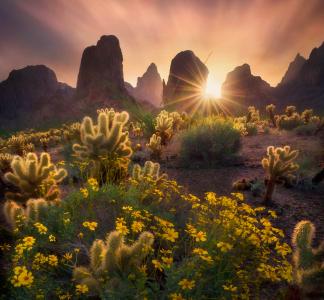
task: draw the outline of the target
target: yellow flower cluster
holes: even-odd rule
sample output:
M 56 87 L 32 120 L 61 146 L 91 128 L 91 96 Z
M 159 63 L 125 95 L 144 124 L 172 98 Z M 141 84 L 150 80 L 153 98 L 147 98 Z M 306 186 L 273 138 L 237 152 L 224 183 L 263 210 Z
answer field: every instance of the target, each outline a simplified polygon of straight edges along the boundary
M 96 227 L 97 229 L 98 223 L 96 222 L 92 222 L 86 221 L 82 223 L 83 227 L 87 228 L 91 231 L 95 231 Z
M 99 191 L 99 186 L 98 181 L 94 178 L 89 178 L 87 181 L 88 184 L 91 189 L 96 192 Z
M 48 230 L 46 226 L 41 223 L 37 222 L 38 223 L 34 223 L 34 225 L 38 231 L 39 233 L 39 234 L 43 235 L 47 233 Z
M 183 279 L 178 283 L 180 287 L 184 290 L 190 290 L 194 288 L 195 286 L 195 281 L 193 280 L 189 280 L 185 278 L 186 279 Z
M 129 230 L 126 225 L 126 221 L 121 217 L 122 218 L 117 218 L 115 223 L 116 225 L 116 230 L 122 234 L 123 235 L 127 235 L 129 232 Z
M 187 228 L 186 232 L 189 233 L 190 236 L 194 238 L 196 242 L 203 242 L 207 240 L 207 238 L 206 233 L 202 231 L 198 231 L 193 225 L 189 224 L 187 224 Z
M 133 224 L 132 222 L 131 228 L 134 233 L 138 233 L 142 231 L 145 226 L 143 222 L 139 221 L 133 221 Z
M 32 264 L 32 268 L 36 270 L 39 270 L 41 266 L 47 264 L 50 266 L 56 267 L 58 264 L 58 259 L 56 255 L 52 254 L 51 254 L 47 256 L 42 253 L 39 252 L 35 254 Z
M 29 271 L 27 269 L 25 266 L 16 266 L 13 271 L 14 273 L 10 281 L 14 287 L 20 287 L 24 286 L 30 288 L 34 280 L 33 274 Z

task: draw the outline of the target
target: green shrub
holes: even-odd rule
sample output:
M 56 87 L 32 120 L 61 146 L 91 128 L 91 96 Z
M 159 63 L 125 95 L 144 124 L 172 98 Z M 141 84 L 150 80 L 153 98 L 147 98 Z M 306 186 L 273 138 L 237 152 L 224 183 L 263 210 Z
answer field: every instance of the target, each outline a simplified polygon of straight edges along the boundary
M 212 166 L 224 160 L 231 158 L 239 150 L 240 144 L 240 132 L 236 129 L 234 129 L 232 121 L 222 119 L 222 118 L 214 116 L 206 118 L 197 121 L 197 123 L 184 132 L 181 138 L 181 143 L 180 158 L 184 165 L 190 166 L 194 162 L 204 165 Z
M 317 128 L 316 124 L 314 123 L 310 123 L 306 124 L 299 126 L 294 129 L 294 131 L 297 135 L 304 136 L 313 135 L 315 132 Z

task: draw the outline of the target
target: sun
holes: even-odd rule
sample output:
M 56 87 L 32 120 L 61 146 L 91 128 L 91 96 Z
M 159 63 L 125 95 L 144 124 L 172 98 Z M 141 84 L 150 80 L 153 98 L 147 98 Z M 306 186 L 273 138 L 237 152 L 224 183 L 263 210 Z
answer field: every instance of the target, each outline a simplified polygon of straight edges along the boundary
M 221 83 L 216 81 L 211 80 L 208 78 L 206 85 L 206 87 L 204 93 L 208 98 L 212 97 L 213 98 L 220 98 L 221 96 Z

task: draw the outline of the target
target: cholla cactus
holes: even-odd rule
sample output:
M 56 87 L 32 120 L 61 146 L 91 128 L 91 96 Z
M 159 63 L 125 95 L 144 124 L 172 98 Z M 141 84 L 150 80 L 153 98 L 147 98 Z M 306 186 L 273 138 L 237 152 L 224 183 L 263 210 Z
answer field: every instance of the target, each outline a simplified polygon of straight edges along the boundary
M 163 173 L 164 174 L 160 175 L 160 164 L 158 163 L 154 163 L 150 161 L 146 161 L 143 168 L 138 164 L 135 164 L 133 168 L 132 174 L 132 178 L 139 182 L 144 181 L 145 177 L 149 177 L 155 181 L 155 182 L 159 182 L 160 180 L 165 179 L 167 178 L 167 174 Z
M 161 156 L 162 148 L 161 141 L 161 137 L 156 135 L 157 134 L 153 134 L 149 141 L 146 145 L 149 149 L 151 152 L 151 158 L 159 159 Z
M 153 235 L 149 232 L 143 232 L 135 242 L 130 246 L 125 244 L 123 237 L 118 231 L 114 231 L 107 235 L 106 241 L 100 240 L 95 240 L 90 249 L 90 265 L 87 267 L 77 267 L 74 269 L 73 276 L 74 280 L 82 284 L 86 284 L 88 287 L 92 296 L 100 294 L 102 286 L 114 289 L 118 288 L 122 280 L 125 280 L 130 273 L 135 275 L 139 273 L 139 268 L 143 260 L 148 254 L 154 241 Z M 109 281 L 105 283 L 105 277 Z
M 48 207 L 55 205 L 59 205 L 60 201 L 59 199 L 52 201 L 48 201 L 42 198 L 37 199 L 30 199 L 27 201 L 25 206 L 18 204 L 14 201 L 6 201 L 3 207 L 3 210 L 6 221 L 14 228 L 15 228 L 17 224 L 18 216 L 21 216 L 25 222 L 34 221 L 39 221 L 40 216 L 44 216 L 45 212 L 47 211 Z
M 101 181 L 103 180 L 102 175 L 105 163 L 112 162 L 116 163 L 119 159 L 127 159 L 131 156 L 132 152 L 128 135 L 128 131 L 124 131 L 124 127 L 129 118 L 129 114 L 125 111 L 120 113 L 116 112 L 112 109 L 99 112 L 97 120 L 97 125 L 94 125 L 92 120 L 89 116 L 84 118 L 80 128 L 82 145 L 78 144 L 73 144 L 73 149 L 76 155 L 80 160 L 92 162 L 91 176 L 97 178 Z M 108 168 L 116 168 L 116 165 L 109 164 Z
M 39 161 L 36 153 L 28 153 L 26 157 L 16 156 L 12 159 L 11 166 L 12 172 L 7 172 L 5 175 L 5 179 L 21 191 L 17 193 L 13 193 L 9 192 L 5 194 L 8 200 L 15 200 L 23 202 L 31 198 L 36 198 L 43 197 L 49 200 L 53 200 L 59 198 L 59 192 L 58 185 L 67 175 L 66 170 L 62 168 L 58 169 L 56 167 L 51 161 L 50 155 L 46 153 L 41 153 Z
M 264 199 L 266 204 L 270 204 L 268 203 L 271 202 L 273 192 L 274 192 L 275 185 L 281 177 L 286 177 L 290 175 L 298 169 L 298 165 L 293 162 L 298 155 L 298 151 L 296 150 L 291 151 L 289 146 L 275 148 L 272 146 L 267 147 L 267 158 L 262 158 L 262 166 L 266 171 L 268 176 L 267 180 L 267 187 Z
M 5 173 L 9 171 L 10 171 L 10 165 L 12 160 L 14 156 L 8 153 L 0 153 L 0 175 Z
M 259 111 L 260 110 L 258 110 L 253 106 L 249 106 L 248 109 L 248 113 L 246 119 L 246 123 L 255 122 L 259 121 L 260 120 Z
M 293 254 L 293 278 L 294 284 L 296 284 L 304 295 L 323 296 L 324 292 L 323 288 L 324 284 L 324 242 L 322 242 L 318 248 L 313 248 L 312 243 L 315 236 L 315 227 L 312 222 L 305 220 L 299 222 L 295 227 L 292 238 Z
M 296 110 L 296 106 L 287 106 L 285 110 L 285 114 L 289 117 L 291 117 L 294 113 L 298 112 Z
M 301 119 L 305 122 L 304 123 L 308 124 L 313 116 L 313 110 L 311 109 L 307 109 L 303 111 L 301 115 Z
M 278 127 L 276 125 L 275 113 L 274 113 L 276 106 L 273 104 L 268 105 L 266 106 L 266 110 L 269 115 L 269 118 L 272 123 L 274 127 Z
M 7 142 L 6 145 L 7 150 L 12 154 L 23 156 L 30 152 L 36 151 L 35 150 L 35 146 L 27 140 L 25 135 L 21 134 L 18 134 L 20 135 L 10 137 Z
M 161 144 L 164 145 L 170 140 L 173 132 L 172 127 L 173 129 L 173 118 L 168 115 L 170 114 L 166 111 L 164 110 L 159 113 L 159 114 L 156 118 L 156 124 L 155 128 L 159 136 L 161 136 Z

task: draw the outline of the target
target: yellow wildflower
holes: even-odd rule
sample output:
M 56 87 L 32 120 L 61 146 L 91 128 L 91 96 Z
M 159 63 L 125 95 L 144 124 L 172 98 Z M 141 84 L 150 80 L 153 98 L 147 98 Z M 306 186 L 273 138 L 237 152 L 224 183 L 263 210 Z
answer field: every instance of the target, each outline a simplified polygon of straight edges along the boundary
M 201 231 L 198 232 L 194 234 L 193 235 L 196 241 L 197 242 L 203 241 L 202 242 L 207 240 L 206 237 L 206 233 Z
M 31 236 L 28 236 L 23 238 L 23 243 L 26 248 L 26 250 L 28 250 L 32 249 L 32 245 L 33 246 L 35 242 L 35 238 Z
M 84 198 L 88 198 L 89 194 L 89 192 L 87 188 L 80 188 L 80 191 L 83 197 Z
M 226 291 L 234 292 L 237 291 L 237 287 L 233 286 L 235 285 L 229 284 L 231 285 L 223 285 L 223 289 Z
M 231 244 L 224 242 L 218 242 L 217 245 L 218 249 L 219 247 L 222 252 L 227 252 L 232 249 L 233 246 Z
M 136 233 L 137 233 L 142 231 L 144 227 L 144 223 L 139 221 L 134 221 L 131 226 L 132 231 Z
M 177 232 L 172 228 L 164 228 L 164 233 L 162 235 L 163 238 L 169 241 L 174 242 L 175 242 L 175 240 L 179 237 L 179 233 Z
M 76 293 L 79 294 L 86 294 L 89 290 L 88 286 L 84 284 L 80 284 L 76 285 Z
M 30 287 L 33 282 L 34 278 L 31 272 L 29 272 L 25 266 L 18 266 L 14 268 L 14 274 L 10 281 L 13 285 L 15 287 L 19 287 L 23 286 Z
M 48 237 L 50 242 L 55 242 L 56 241 L 56 237 L 55 236 L 51 234 L 52 235 L 48 235 L 50 236 Z
M 195 281 L 193 280 L 183 279 L 177 284 L 184 290 L 189 289 L 189 290 L 193 289 L 195 285 Z
M 184 299 L 180 293 L 173 293 L 169 295 L 170 299 L 171 300 L 185 300 L 185 297 Z
M 86 229 L 87 227 L 90 231 L 94 231 L 96 228 L 98 224 L 97 222 L 92 222 L 86 221 L 82 224 Z
M 58 259 L 56 255 L 49 255 L 48 258 L 48 264 L 52 266 L 57 266 L 58 264 Z
M 34 223 L 34 225 L 37 229 L 40 235 L 41 234 L 46 234 L 48 230 L 47 227 L 42 224 L 38 222 L 36 223 Z
M 160 270 L 162 273 L 163 269 L 161 262 L 155 259 L 154 260 L 153 258 L 152 263 L 156 269 Z

